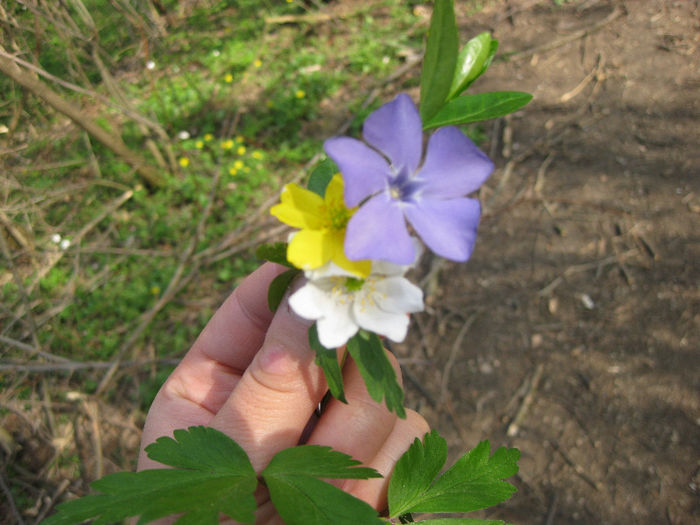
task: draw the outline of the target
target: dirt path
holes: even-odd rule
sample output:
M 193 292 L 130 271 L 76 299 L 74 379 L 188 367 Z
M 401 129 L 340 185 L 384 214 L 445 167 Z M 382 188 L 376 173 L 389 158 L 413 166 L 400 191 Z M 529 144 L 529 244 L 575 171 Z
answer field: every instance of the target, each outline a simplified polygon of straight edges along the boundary
M 517 483 L 520 491 L 511 503 L 487 515 L 520 524 L 687 524 L 700 522 L 700 242 L 700 165 L 698 121 L 700 10 L 696 1 L 570 1 L 558 6 L 552 1 L 513 0 L 497 2 L 476 15 L 462 17 L 460 27 L 466 36 L 490 29 L 501 42 L 501 51 L 518 53 L 492 67 L 480 89 L 518 89 L 535 93 L 531 106 L 499 126 L 488 126 L 490 152 L 499 166 L 483 195 L 487 208 L 474 258 L 466 266 L 444 264 L 433 281 L 432 311 L 422 315 L 410 341 L 399 348 L 408 372 L 410 399 L 448 437 L 454 454 L 488 437 L 497 445 L 517 446 L 524 453 Z

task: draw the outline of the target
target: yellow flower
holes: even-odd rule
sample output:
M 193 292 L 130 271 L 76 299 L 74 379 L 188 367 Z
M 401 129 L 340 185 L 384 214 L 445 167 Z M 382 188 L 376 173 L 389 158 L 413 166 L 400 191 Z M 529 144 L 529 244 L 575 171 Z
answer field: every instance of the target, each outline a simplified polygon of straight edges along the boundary
M 186 157 L 181 157 L 178 162 L 181 167 L 183 167 L 183 168 L 188 166 L 190 162 L 188 158 Z
M 306 94 L 304 90 L 298 89 L 295 93 L 296 98 L 302 99 L 303 98 L 307 95 Z
M 236 142 L 243 143 L 245 139 L 242 135 L 237 135 L 235 138 Z
M 237 174 L 238 170 L 234 167 L 230 167 L 228 171 L 231 176 L 235 176 Z
M 233 75 L 229 73 L 225 75 L 224 80 L 226 83 L 230 83 L 233 82 Z
M 159 295 L 161 291 L 160 287 L 156 285 L 155 285 L 151 287 L 151 294 L 155 295 Z
M 234 145 L 234 141 L 231 139 L 229 139 L 221 143 L 221 147 L 224 149 L 228 150 L 232 148 Z
M 262 66 L 262 61 L 260 59 L 256 59 L 253 63 L 254 67 L 259 68 Z
M 233 165 L 236 170 L 239 170 L 243 168 L 244 164 L 241 160 L 236 160 Z
M 198 149 L 202 149 L 204 146 L 204 142 L 201 140 L 199 140 L 195 142 L 195 147 Z
M 208 142 L 212 140 L 213 139 L 213 135 L 210 133 L 206 133 L 204 136 L 204 141 Z
M 237 153 L 238 155 L 242 155 L 245 154 L 246 150 L 246 147 L 241 145 L 237 149 Z
M 257 150 L 254 150 L 251 155 L 254 159 L 259 160 L 260 160 L 263 158 L 263 154 L 261 151 Z
M 281 195 L 281 203 L 271 208 L 271 214 L 284 223 L 300 229 L 290 241 L 287 252 L 287 257 L 290 263 L 299 268 L 306 270 L 318 268 L 331 261 L 342 268 L 363 278 L 369 275 L 371 267 L 371 261 L 349 261 L 345 255 L 343 247 L 347 222 L 356 210 L 346 208 L 343 198 L 343 181 L 340 174 L 336 174 L 329 183 L 324 197 L 292 183 L 285 186 Z

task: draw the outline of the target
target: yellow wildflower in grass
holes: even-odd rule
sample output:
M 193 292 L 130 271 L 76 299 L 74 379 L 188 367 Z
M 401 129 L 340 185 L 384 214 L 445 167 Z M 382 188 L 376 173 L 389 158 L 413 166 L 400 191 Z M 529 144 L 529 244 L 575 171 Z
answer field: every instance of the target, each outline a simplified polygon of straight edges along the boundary
M 195 143 L 195 147 L 198 149 L 202 149 L 204 146 L 204 142 L 201 140 L 197 140 Z
M 155 285 L 151 287 L 151 291 L 150 289 L 152 295 L 159 295 L 161 291 L 160 287 L 156 285 Z
M 301 230 L 292 237 L 288 245 L 287 256 L 290 263 L 299 268 L 306 270 L 316 269 L 331 261 L 342 268 L 363 278 L 370 274 L 371 261 L 351 261 L 345 256 L 344 249 L 345 230 L 347 223 L 356 210 L 346 208 L 343 198 L 343 181 L 340 174 L 336 174 L 329 183 L 324 197 L 292 183 L 285 185 L 281 195 L 281 203 L 271 207 L 271 214 L 284 223 Z
M 213 140 L 213 135 L 210 133 L 206 133 L 203 138 L 204 138 L 204 141 L 208 142 L 212 140 Z
M 235 169 L 239 170 L 243 168 L 244 167 L 244 163 L 240 160 L 236 160 L 233 165 Z
M 263 154 L 261 151 L 257 150 L 254 150 L 251 155 L 254 159 L 259 160 L 260 160 L 263 158 Z
M 229 73 L 225 75 L 224 80 L 227 83 L 232 83 L 233 81 L 233 75 Z
M 305 91 L 300 89 L 295 92 L 295 94 L 296 98 L 301 99 L 305 97 L 306 95 Z
M 229 139 L 221 143 L 222 150 L 223 149 L 228 150 L 234 147 L 234 141 L 231 139 Z
M 235 141 L 239 143 L 243 143 L 245 139 L 242 135 L 238 135 L 235 137 Z
M 235 176 L 238 172 L 238 170 L 234 167 L 230 167 L 228 171 L 231 176 Z
M 254 67 L 259 68 L 262 66 L 262 61 L 259 59 L 255 59 L 253 63 Z
M 246 147 L 241 145 L 241 146 L 238 147 L 236 151 L 238 155 L 244 155 L 246 151 Z
M 178 162 L 181 167 L 183 167 L 183 168 L 188 166 L 190 162 L 188 158 L 186 157 L 181 157 Z

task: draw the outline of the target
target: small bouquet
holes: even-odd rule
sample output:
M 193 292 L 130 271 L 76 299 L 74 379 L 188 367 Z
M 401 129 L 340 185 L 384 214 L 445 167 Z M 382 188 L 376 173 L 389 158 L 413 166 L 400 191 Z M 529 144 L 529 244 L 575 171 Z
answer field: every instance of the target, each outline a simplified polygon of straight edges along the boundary
M 341 365 L 349 354 L 359 368 L 371 397 L 404 418 L 403 392 L 380 338 L 400 342 L 407 334 L 410 314 L 424 310 L 422 290 L 404 276 L 426 249 L 453 261 L 467 261 L 474 247 L 480 214 L 479 200 L 468 196 L 480 187 L 493 170 L 493 163 L 456 125 L 496 118 L 521 108 L 532 98 L 527 93 L 509 92 L 462 94 L 490 65 L 498 45 L 487 32 L 472 39 L 458 53 L 458 38 L 452 0 L 435 0 L 421 77 L 420 105 L 403 93 L 370 114 L 363 124 L 362 139 L 335 136 L 323 144 L 328 158 L 312 172 L 306 188 L 288 183 L 271 213 L 294 229 L 287 242 L 260 246 L 257 256 L 289 267 L 271 282 L 267 301 L 274 312 L 292 282 L 303 273 L 304 283 L 289 296 L 289 306 L 300 317 L 314 322 L 309 331 L 309 342 L 324 373 L 331 395 L 345 402 Z M 145 448 L 151 459 L 175 468 L 112 474 L 91 485 L 98 493 L 59 505 L 59 512 L 44 522 L 50 525 L 76 523 L 91 519 L 100 524 L 140 515 L 142 522 L 181 513 L 177 523 L 217 524 L 221 513 L 247 524 L 255 521 L 255 491 L 264 483 L 275 508 L 285 523 L 296 525 L 374 524 L 420 522 L 426 525 L 492 525 L 503 522 L 456 517 L 419 517 L 415 513 L 466 513 L 497 504 L 509 498 L 516 488 L 502 480 L 518 472 L 519 450 L 500 448 L 491 455 L 488 441 L 483 441 L 440 475 L 447 458 L 447 443 L 435 430 L 416 441 L 396 463 L 388 488 L 388 509 L 382 515 L 362 501 L 323 480 L 331 478 L 368 479 L 382 475 L 344 454 L 317 445 L 302 445 L 279 451 L 261 473 L 256 473 L 241 446 L 215 429 L 200 426 L 177 430 Z M 424 133 L 433 130 L 428 138 L 424 149 Z

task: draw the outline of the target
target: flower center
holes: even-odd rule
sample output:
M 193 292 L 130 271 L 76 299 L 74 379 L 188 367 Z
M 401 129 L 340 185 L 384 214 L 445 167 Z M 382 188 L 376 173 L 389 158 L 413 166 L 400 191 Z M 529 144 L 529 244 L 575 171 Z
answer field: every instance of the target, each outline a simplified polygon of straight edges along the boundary
M 333 230 L 344 230 L 353 212 L 347 208 L 342 200 L 332 199 L 322 206 L 322 212 L 325 217 L 326 227 Z

